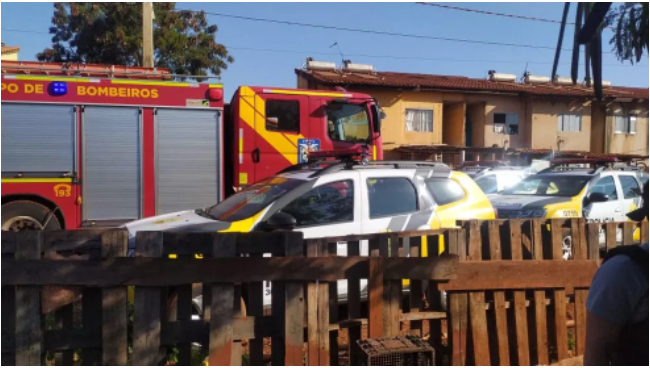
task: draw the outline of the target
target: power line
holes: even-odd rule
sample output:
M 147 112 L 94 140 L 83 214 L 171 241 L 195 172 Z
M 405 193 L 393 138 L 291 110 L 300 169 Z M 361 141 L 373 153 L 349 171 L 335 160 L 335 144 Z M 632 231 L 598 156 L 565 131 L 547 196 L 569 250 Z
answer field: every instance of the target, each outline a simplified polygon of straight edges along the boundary
M 559 20 L 540 18 L 535 17 L 504 13 L 475 9 L 453 6 L 434 3 L 426 2 L 417 2 L 417 4 L 422 5 L 447 9 L 474 13 L 487 15 L 491 15 L 511 18 L 524 20 L 535 21 L 558 24 L 563 23 Z M 566 22 L 567 25 L 575 25 L 575 23 L 571 22 Z M 615 29 L 612 27 L 605 27 L 611 29 Z
M 197 13 L 202 12 L 206 14 L 221 17 L 244 20 L 277 24 L 323 29 L 351 32 L 380 35 L 388 36 L 435 40 L 442 41 L 496 46 L 525 48 L 534 49 L 543 49 L 554 50 L 557 48 L 553 46 L 530 45 L 489 41 L 454 38 L 427 35 L 393 32 L 355 28 L 334 26 L 310 23 L 306 23 L 264 18 L 253 17 L 213 12 L 176 9 L 176 11 L 184 11 Z M 562 49 L 566 51 L 571 51 L 571 49 Z
M 446 58 L 441 58 L 411 55 L 386 55 L 364 54 L 347 54 L 347 56 L 354 57 L 382 59 L 410 60 L 431 61 L 462 62 L 475 63 L 513 64 L 517 64 L 521 65 L 526 63 L 540 65 L 549 65 L 553 63 L 549 61 L 509 60 L 466 59 Z M 263 48 L 259 48 L 240 46 L 234 46 L 224 45 L 227 49 L 256 52 L 260 52 L 309 55 L 338 56 L 340 54 L 333 52 L 328 52 L 301 50 L 294 50 Z M 31 30 L 9 29 L 2 29 L 2 31 L 11 32 L 45 34 L 49 34 L 49 32 Z M 606 64 L 602 66 L 613 67 L 643 67 L 647 69 L 648 65 L 641 65 L 637 64 L 633 65 L 619 64 Z M 568 65 L 568 63 L 563 64 Z
M 527 20 L 544 22 L 560 24 L 562 22 L 558 20 L 540 18 L 525 16 L 510 14 L 488 11 L 460 7 L 440 4 L 427 2 L 417 2 L 417 4 L 422 5 L 428 6 L 468 12 L 476 13 L 480 14 L 491 15 Z M 566 25 L 573 25 L 576 23 L 567 22 Z

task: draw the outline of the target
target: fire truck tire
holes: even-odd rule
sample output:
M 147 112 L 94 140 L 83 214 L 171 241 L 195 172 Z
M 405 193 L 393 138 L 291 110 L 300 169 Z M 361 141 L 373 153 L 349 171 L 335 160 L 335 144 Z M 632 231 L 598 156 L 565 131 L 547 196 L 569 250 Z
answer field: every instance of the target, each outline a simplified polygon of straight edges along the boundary
M 1 218 L 3 231 L 11 231 L 15 232 L 29 230 L 58 230 L 62 228 L 58 218 L 54 214 L 50 215 L 52 211 L 47 207 L 34 201 L 20 200 L 7 203 L 1 206 L 2 213 Z

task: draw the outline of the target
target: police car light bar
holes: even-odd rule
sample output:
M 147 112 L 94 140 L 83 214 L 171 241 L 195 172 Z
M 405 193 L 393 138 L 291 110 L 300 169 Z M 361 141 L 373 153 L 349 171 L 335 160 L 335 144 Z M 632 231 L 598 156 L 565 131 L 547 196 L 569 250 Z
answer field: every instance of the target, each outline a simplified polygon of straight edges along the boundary
M 620 161 L 614 157 L 605 157 L 603 158 L 586 158 L 564 159 L 555 159 L 550 161 L 551 165 L 558 165 L 579 164 L 586 164 L 593 163 L 598 164 L 615 163 Z
M 356 148 L 339 150 L 328 150 L 309 152 L 308 155 L 308 160 L 311 161 L 323 159 L 330 158 L 341 160 L 352 160 L 356 157 L 361 159 L 368 156 L 368 150 L 361 147 Z

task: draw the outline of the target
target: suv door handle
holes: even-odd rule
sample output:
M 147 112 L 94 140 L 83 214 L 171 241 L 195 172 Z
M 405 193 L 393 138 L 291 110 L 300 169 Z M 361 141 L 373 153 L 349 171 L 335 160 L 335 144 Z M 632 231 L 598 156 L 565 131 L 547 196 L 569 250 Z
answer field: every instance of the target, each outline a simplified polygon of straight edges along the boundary
M 616 208 L 615 211 L 617 213 L 619 213 L 623 211 L 619 208 Z

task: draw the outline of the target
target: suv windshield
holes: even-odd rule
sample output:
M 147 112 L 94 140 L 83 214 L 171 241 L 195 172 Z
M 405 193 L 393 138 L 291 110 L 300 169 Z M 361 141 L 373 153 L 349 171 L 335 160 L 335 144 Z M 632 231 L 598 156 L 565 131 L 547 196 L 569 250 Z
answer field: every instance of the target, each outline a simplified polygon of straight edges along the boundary
M 592 177 L 588 176 L 557 175 L 534 175 L 523 180 L 511 188 L 503 191 L 499 194 L 510 195 L 530 195 L 553 196 L 565 196 L 570 197 L 579 194 L 586 184 Z
M 368 114 L 365 105 L 359 105 L 348 103 L 342 103 L 334 102 L 326 105 L 326 110 L 328 122 L 328 134 L 329 138 L 335 141 L 360 142 L 364 142 L 370 137 L 370 127 Z
M 207 214 L 214 219 L 224 221 L 239 221 L 251 217 L 260 211 L 283 195 L 306 181 L 279 177 L 272 177 L 263 180 L 249 187 L 242 191 L 231 196 L 222 202 L 214 206 L 207 209 Z

